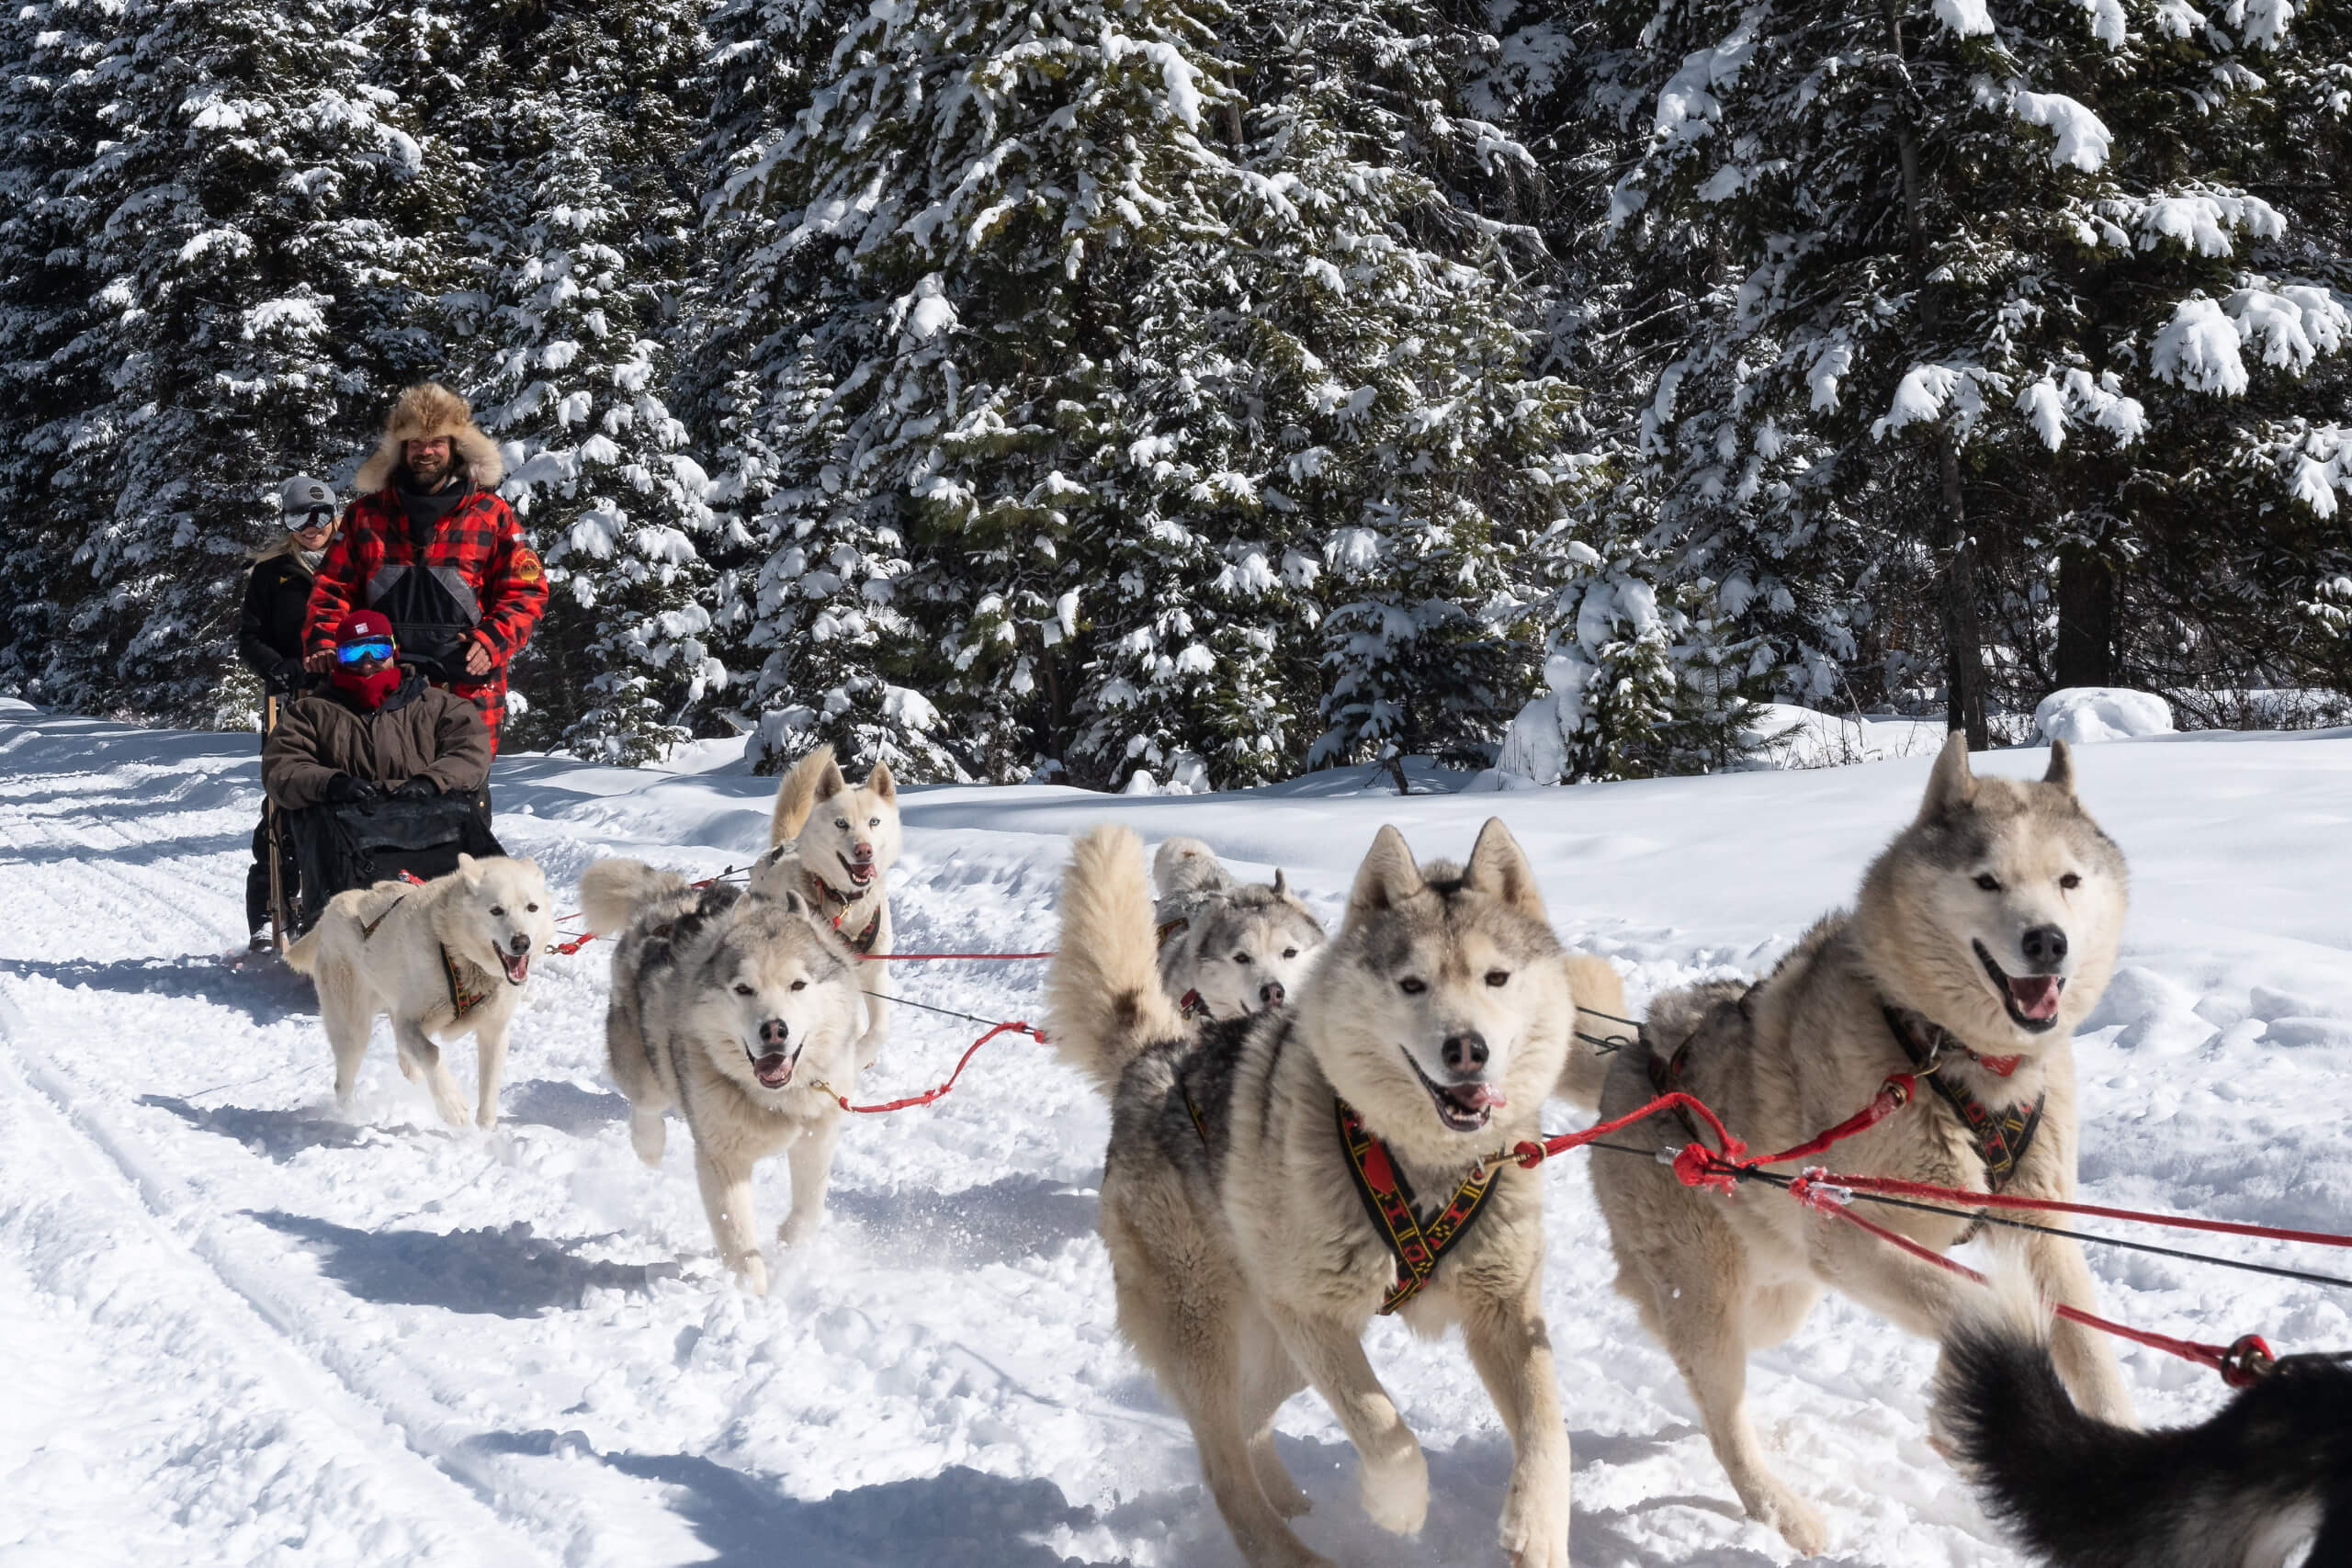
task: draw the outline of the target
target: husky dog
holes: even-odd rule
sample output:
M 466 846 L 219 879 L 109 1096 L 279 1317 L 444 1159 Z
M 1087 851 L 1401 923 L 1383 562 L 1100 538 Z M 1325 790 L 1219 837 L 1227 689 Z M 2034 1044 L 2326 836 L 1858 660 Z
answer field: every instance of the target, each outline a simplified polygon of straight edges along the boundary
M 2082 1414 L 2059 1382 L 2041 1336 L 2050 1315 L 2028 1280 L 1996 1275 L 1989 1306 L 1965 1314 L 1947 1332 L 1936 1384 L 1935 1430 L 1988 1505 L 2028 1549 L 2058 1568 L 2279 1568 L 2298 1559 L 2312 1568 L 2352 1564 L 2352 1366 L 2341 1356 L 2290 1356 L 2200 1427 L 2138 1431 Z
M 1645 1046 L 1616 1056 L 1600 1106 L 1605 1117 L 1632 1111 L 1669 1086 L 1694 1094 L 1758 1154 L 1792 1146 L 1864 1109 L 1891 1073 L 1918 1074 L 1917 1101 L 1825 1156 L 1837 1168 L 1957 1188 L 2066 1199 L 2074 1192 L 2077 1147 L 2071 1033 L 2109 981 L 2127 905 L 2125 860 L 2076 799 L 2070 753 L 2059 741 L 2041 783 L 1974 778 L 1957 733 L 1937 761 L 1917 818 L 1867 870 L 1857 908 L 1822 919 L 1768 977 L 1751 987 L 1718 984 L 1665 994 L 1651 1004 Z M 1935 1337 L 1951 1326 L 1966 1281 L 1758 1183 L 1726 1197 L 1680 1185 L 1666 1165 L 1602 1153 L 1593 1172 L 1624 1292 L 1673 1356 L 1699 1406 L 1713 1449 L 1747 1511 L 1806 1554 L 1827 1543 L 1819 1516 L 1768 1469 L 1745 1410 L 1746 1357 L 1792 1334 L 1824 1287 L 1831 1285 L 1914 1333 Z M 2095 1415 L 2128 1422 L 2130 1398 L 2111 1350 L 2089 1329 L 2061 1322 L 2051 1342 L 2060 1373 Z M 2091 1310 L 2094 1284 L 2076 1243 L 2036 1234 L 2024 1251 L 2036 1284 L 2054 1300 Z M 1970 1218 L 1890 1209 L 1879 1222 L 1940 1253 L 1965 1238 Z M 1677 1145 L 1692 1135 L 1668 1121 L 1657 1136 Z
M 780 783 L 772 815 L 771 847 L 752 868 L 750 891 L 774 899 L 797 893 L 860 953 L 887 954 L 894 951 L 894 933 L 888 899 L 888 875 L 900 851 L 902 837 L 894 777 L 886 763 L 876 762 L 862 786 L 848 784 L 830 746 L 819 746 L 795 764 Z M 865 985 L 863 1029 L 858 1047 L 858 1068 L 873 1065 L 888 1038 L 886 964 L 877 964 Z
M 1321 925 L 1288 887 L 1284 874 L 1278 869 L 1272 884 L 1239 885 L 1205 842 L 1180 836 L 1164 841 L 1153 860 L 1153 880 L 1159 897 L 1154 912 L 1159 942 L 1159 972 L 1163 987 L 1186 1013 L 1210 1019 L 1228 1019 L 1283 1006 L 1326 937 Z
M 548 890 L 535 861 L 459 854 L 457 871 L 420 886 L 389 881 L 336 895 L 311 930 L 285 954 L 289 967 L 312 978 L 334 1059 L 336 1103 L 347 1112 L 376 1013 L 390 1013 L 399 1066 L 410 1080 L 424 1078 L 446 1123 L 462 1127 L 470 1118 L 436 1042 L 472 1032 L 478 1054 L 478 1105 L 470 1119 L 484 1128 L 493 1125 L 508 1033 L 535 956 L 552 938 L 555 925 Z
M 1272 884 L 1238 885 L 1203 840 L 1180 836 L 1164 841 L 1153 858 L 1161 986 L 1187 1015 L 1223 1020 L 1282 1006 L 1326 940 L 1321 924 L 1290 889 L 1280 869 Z M 1562 955 L 1578 1010 L 1577 1035 L 1555 1093 L 1589 1111 L 1598 1105 L 1613 1041 L 1628 1033 L 1623 982 L 1605 959 L 1572 951 Z
M 720 885 L 696 889 L 683 877 L 627 860 L 592 864 L 582 880 L 582 906 L 592 931 L 624 933 L 615 950 L 606 1029 L 609 1070 L 632 1107 L 630 1135 L 640 1159 L 658 1166 L 666 1145 L 664 1111 L 678 1106 L 693 1134 L 697 1180 L 721 1258 L 759 1295 L 769 1283 L 755 1224 L 751 1184 L 756 1161 L 785 1149 L 791 1171 L 792 1202 L 778 1238 L 788 1247 L 810 1235 L 823 1221 L 827 1182 L 843 1114 L 828 1084 L 847 1084 L 859 1066 L 854 1048 L 863 1011 L 855 956 L 816 909 L 794 891 L 774 899 Z
M 1466 865 L 1418 865 L 1399 833 L 1384 827 L 1358 874 L 1340 930 L 1284 1009 L 1206 1023 L 1185 1019 L 1159 984 L 1150 901 L 1138 840 L 1125 829 L 1101 827 L 1079 840 L 1064 890 L 1062 935 L 1046 987 L 1053 1046 L 1110 1095 L 1114 1112 L 1098 1222 L 1114 1265 L 1119 1326 L 1193 1427 L 1207 1486 L 1252 1568 L 1322 1564 L 1284 1522 L 1309 1506 L 1274 1453 L 1271 1425 L 1280 1404 L 1309 1382 L 1328 1400 L 1360 1454 L 1363 1506 L 1383 1529 L 1411 1535 L 1423 1524 L 1429 1494 L 1425 1458 L 1364 1358 L 1360 1339 L 1374 1313 L 1394 1307 L 1428 1336 L 1457 1322 L 1517 1450 L 1501 1524 L 1502 1543 L 1519 1568 L 1566 1568 L 1570 1459 L 1541 1305 L 1543 1179 L 1515 1167 L 1487 1169 L 1482 1157 L 1535 1134 L 1538 1111 L 1561 1070 L 1574 1004 L 1530 866 L 1500 821 L 1487 822 Z

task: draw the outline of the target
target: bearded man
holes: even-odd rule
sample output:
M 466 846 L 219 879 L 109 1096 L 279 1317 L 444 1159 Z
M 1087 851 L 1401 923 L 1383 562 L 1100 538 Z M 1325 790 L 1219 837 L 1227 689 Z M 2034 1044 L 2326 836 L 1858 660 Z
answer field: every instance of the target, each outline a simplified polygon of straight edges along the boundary
M 504 470 L 496 445 L 472 422 L 469 402 L 442 385 L 427 382 L 407 389 L 396 402 L 379 449 L 358 471 L 358 494 L 316 575 L 308 606 L 304 637 L 306 669 L 323 674 L 335 670 L 334 630 L 353 611 L 372 610 L 389 618 L 404 662 L 479 708 L 494 746 L 503 712 L 508 662 L 524 648 L 547 602 L 545 571 L 509 506 L 493 491 Z

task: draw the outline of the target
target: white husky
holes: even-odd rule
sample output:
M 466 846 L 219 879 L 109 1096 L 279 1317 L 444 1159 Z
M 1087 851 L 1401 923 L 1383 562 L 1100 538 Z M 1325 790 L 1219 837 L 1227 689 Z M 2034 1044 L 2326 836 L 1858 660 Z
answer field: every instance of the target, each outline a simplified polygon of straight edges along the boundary
M 493 1124 L 509 1029 L 536 955 L 555 932 L 548 889 L 535 861 L 459 855 L 458 871 L 420 886 L 389 881 L 336 895 L 311 931 L 287 952 L 288 966 L 313 978 L 334 1060 L 336 1102 L 347 1111 L 376 1013 L 390 1013 L 400 1069 L 407 1077 L 426 1082 L 445 1122 L 462 1127 L 469 1115 L 435 1042 L 472 1032 L 478 1050 L 478 1104 L 472 1119 L 484 1128 Z
M 786 1246 L 803 1239 L 819 1226 L 843 1113 L 829 1089 L 847 1083 L 858 1066 L 853 1049 L 862 1011 L 857 962 L 850 950 L 797 892 L 775 900 L 722 885 L 696 889 L 683 877 L 625 860 L 593 864 L 582 880 L 582 905 L 593 931 L 625 933 L 615 949 L 607 1026 L 608 1066 L 632 1107 L 631 1143 L 647 1164 L 658 1164 L 666 1146 L 664 1111 L 677 1106 L 694 1135 L 696 1176 L 721 1257 L 756 1293 L 765 1294 L 768 1280 L 753 1215 L 751 1181 L 757 1160 L 786 1150 L 792 1176 L 792 1207 L 779 1235 Z
M 752 866 L 750 891 L 771 899 L 797 893 L 860 954 L 888 954 L 896 950 L 888 897 L 888 876 L 900 852 L 902 834 L 894 778 L 886 763 L 876 763 L 863 786 L 849 784 L 830 746 L 820 746 L 799 761 L 782 779 L 773 809 L 770 850 Z M 888 964 L 865 965 L 865 1023 L 858 1043 L 858 1067 L 873 1065 L 887 1040 Z
M 1326 939 L 1321 926 L 1277 870 L 1272 884 L 1241 885 L 1227 872 L 1210 847 L 1197 839 L 1178 836 L 1162 842 L 1153 862 L 1159 973 L 1164 987 L 1186 1012 L 1207 1018 L 1228 1019 L 1283 1006 Z

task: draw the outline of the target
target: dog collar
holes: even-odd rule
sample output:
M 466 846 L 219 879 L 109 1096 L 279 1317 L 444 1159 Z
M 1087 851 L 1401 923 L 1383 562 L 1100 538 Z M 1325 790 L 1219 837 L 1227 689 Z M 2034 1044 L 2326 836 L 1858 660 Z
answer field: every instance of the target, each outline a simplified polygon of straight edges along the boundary
M 1500 1168 L 1477 1165 L 1455 1190 L 1442 1211 L 1426 1224 L 1418 1218 L 1410 1185 L 1381 1140 L 1368 1133 L 1360 1114 L 1343 1100 L 1334 1096 L 1337 1129 L 1354 1187 L 1396 1266 L 1395 1278 L 1377 1310 L 1383 1316 L 1393 1313 L 1419 1292 L 1446 1253 L 1461 1241 L 1482 1213 Z
M 1163 922 L 1158 926 L 1156 932 L 1156 947 L 1164 948 L 1172 939 L 1185 931 L 1189 925 L 1189 918 L 1179 918 Z
M 804 866 L 804 882 L 812 896 L 821 897 L 844 908 L 854 903 L 863 896 L 862 892 L 844 893 L 835 888 L 812 868 Z
M 2005 1079 L 2018 1068 L 2019 1057 L 1981 1057 L 1957 1040 L 1947 1029 L 1913 1011 L 1883 1003 L 1882 1009 L 1892 1032 L 1916 1071 L 1959 1116 L 1984 1168 L 1989 1190 L 2002 1191 L 2030 1147 L 2046 1103 L 2046 1091 L 2037 1096 L 2030 1106 L 2015 1104 L 1996 1111 L 1972 1094 L 1949 1081 L 1940 1070 L 1948 1052 L 1965 1055 Z

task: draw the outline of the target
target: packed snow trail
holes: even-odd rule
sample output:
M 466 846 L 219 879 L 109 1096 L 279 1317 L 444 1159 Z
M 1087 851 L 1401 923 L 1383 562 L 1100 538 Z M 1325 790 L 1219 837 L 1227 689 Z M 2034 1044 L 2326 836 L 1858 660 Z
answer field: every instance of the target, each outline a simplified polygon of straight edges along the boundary
M 1108 1121 L 1095 1097 L 1028 1041 L 997 1041 L 934 1107 L 855 1121 L 843 1140 L 828 1232 L 776 1261 L 775 1294 L 749 1299 L 718 1269 L 681 1135 L 660 1171 L 639 1166 L 601 1065 L 605 953 L 544 959 L 516 1028 L 501 1128 L 452 1134 L 395 1070 L 380 1027 L 353 1119 L 337 1118 L 308 983 L 270 967 L 232 971 L 256 793 L 251 738 L 155 732 L 0 705 L 0 1312 L 17 1367 L 0 1420 L 0 1561 L 360 1563 L 1232 1564 L 1238 1561 L 1198 1479 L 1188 1435 L 1117 1339 L 1091 1196 Z M 2352 1097 L 2352 737 L 2136 741 L 2080 753 L 2084 797 L 2133 860 L 2135 907 L 2119 979 L 2080 1041 L 2086 1188 L 2094 1201 L 2340 1231 L 2352 1220 L 2352 1162 L 2339 1131 Z M 1329 919 L 1376 824 L 1396 819 L 1421 854 L 1462 854 L 1485 815 L 1504 815 L 1533 856 L 1562 935 L 1615 957 L 1636 996 L 1696 975 L 1757 971 L 1854 886 L 1868 858 L 1914 810 L 1927 762 L 1400 801 L 1353 772 L 1231 796 L 1134 799 L 1050 788 L 913 790 L 894 898 L 903 945 L 941 951 L 1050 945 L 1065 834 L 1102 818 L 1202 837 L 1248 870 L 1284 866 Z M 1550 1165 L 1547 1299 L 1577 1467 L 1572 1551 L 1579 1565 L 1785 1562 L 1778 1537 L 1743 1519 L 1672 1370 L 1619 1300 L 1583 1157 Z M 1839 1562 L 1944 1567 L 2016 1562 L 1925 1438 L 1923 1393 L 1933 1349 L 1833 1299 L 1750 1376 L 1755 1414 L 1783 1472 L 1824 1506 Z M 1490 1564 L 1510 1449 L 1455 1337 L 1431 1345 L 1381 1321 L 1370 1350 L 1431 1456 L 1433 1510 L 1419 1541 L 1385 1537 L 1362 1516 L 1346 1441 L 1311 1393 L 1282 1416 L 1282 1453 L 1315 1502 L 1305 1539 L 1350 1564 Z M 563 899 L 594 857 L 627 852 L 707 875 L 762 848 L 772 782 L 741 773 L 606 770 L 531 756 L 502 759 L 493 780 L 504 842 L 542 861 Z M 2316 1287 L 2095 1249 L 2104 1309 L 2126 1323 L 2211 1339 L 2257 1330 L 2282 1349 L 2352 1346 L 2352 1303 Z M 1043 964 L 895 964 L 901 994 L 994 1017 L 1036 1017 Z M 860 1098 L 892 1098 L 938 1083 L 978 1030 L 906 1009 Z M 2219 1380 L 2149 1351 L 2125 1351 L 2144 1418 L 2190 1420 L 2220 1403 Z M 779 1161 L 759 1181 L 763 1225 L 781 1219 L 787 1182 Z M 2041 752 L 1985 759 L 1987 771 L 2039 771 Z M 2295 1248 L 2244 1243 L 2245 1256 L 2294 1263 Z

